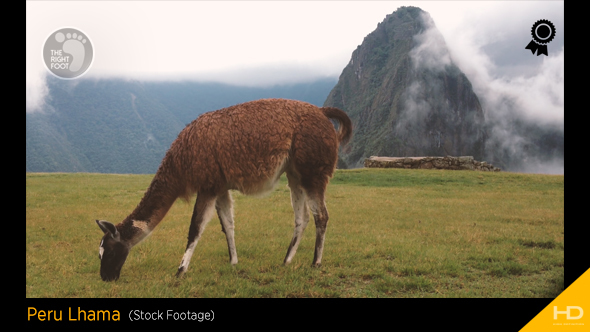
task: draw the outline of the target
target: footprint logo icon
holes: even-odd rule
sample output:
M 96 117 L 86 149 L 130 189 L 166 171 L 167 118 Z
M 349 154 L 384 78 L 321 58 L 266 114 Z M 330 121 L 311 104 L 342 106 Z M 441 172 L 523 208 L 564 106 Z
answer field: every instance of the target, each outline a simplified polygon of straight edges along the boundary
M 85 55 L 85 49 L 83 44 L 88 41 L 81 35 L 74 34 L 69 33 L 66 35 L 60 32 L 55 34 L 55 38 L 58 43 L 63 42 L 63 51 L 73 56 L 73 60 L 70 64 L 68 69 L 73 72 L 77 72 L 81 69 Z
M 48 70 L 55 76 L 65 79 L 73 79 L 81 76 L 88 70 L 92 62 L 94 55 L 93 47 L 88 35 L 77 29 L 73 28 L 62 28 L 52 33 L 47 39 L 44 46 L 43 57 Z

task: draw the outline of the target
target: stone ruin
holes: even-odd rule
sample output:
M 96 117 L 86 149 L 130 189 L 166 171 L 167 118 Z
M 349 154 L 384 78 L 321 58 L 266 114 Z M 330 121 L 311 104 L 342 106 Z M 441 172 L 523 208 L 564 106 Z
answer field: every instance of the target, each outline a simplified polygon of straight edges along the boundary
M 466 156 L 454 157 L 450 156 L 440 157 L 384 157 L 372 156 L 364 160 L 364 167 L 371 168 L 395 168 L 418 169 L 436 169 L 459 170 L 495 171 L 493 172 L 497 172 L 502 170 L 484 161 L 481 162 L 474 160 L 472 156 Z

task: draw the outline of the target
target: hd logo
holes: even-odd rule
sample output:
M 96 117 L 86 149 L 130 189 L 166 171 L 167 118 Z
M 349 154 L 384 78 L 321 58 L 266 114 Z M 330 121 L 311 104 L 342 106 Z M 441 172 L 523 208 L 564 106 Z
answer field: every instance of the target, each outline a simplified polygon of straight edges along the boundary
M 584 316 L 584 309 L 590 308 L 590 278 L 590 270 L 587 270 L 548 305 L 518 332 L 556 331 L 556 326 L 568 326 L 566 329 L 573 327 L 572 332 L 581 330 L 588 331 L 588 326 L 590 322 L 588 315 Z M 575 327 L 582 327 L 580 330 Z
M 576 320 L 582 318 L 584 312 L 582 308 L 578 306 L 567 306 L 565 311 L 558 311 L 558 310 L 557 306 L 554 306 L 554 320 L 558 320 L 558 315 L 562 314 L 566 314 L 566 319 L 571 320 Z M 578 311 L 578 315 L 576 316 L 572 316 L 572 309 Z

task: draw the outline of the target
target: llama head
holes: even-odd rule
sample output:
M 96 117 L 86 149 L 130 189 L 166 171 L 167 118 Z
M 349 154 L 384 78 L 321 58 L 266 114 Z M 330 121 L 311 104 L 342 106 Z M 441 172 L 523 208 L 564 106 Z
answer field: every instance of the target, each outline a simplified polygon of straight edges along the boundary
M 100 243 L 99 250 L 99 257 L 101 260 L 100 274 L 103 281 L 110 281 L 117 280 L 120 275 L 121 269 L 130 251 L 129 247 L 121 241 L 120 234 L 115 226 L 110 222 L 102 220 L 96 220 L 96 222 L 104 233 L 104 235 Z

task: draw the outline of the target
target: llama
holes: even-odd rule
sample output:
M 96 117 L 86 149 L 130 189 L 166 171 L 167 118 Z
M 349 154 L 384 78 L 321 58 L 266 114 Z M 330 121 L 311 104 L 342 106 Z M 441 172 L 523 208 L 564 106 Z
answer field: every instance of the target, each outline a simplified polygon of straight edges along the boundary
M 312 266 L 319 267 L 321 263 L 328 217 L 324 199 L 326 187 L 336 167 L 339 144 L 346 144 L 352 133 L 351 121 L 344 111 L 331 107 L 319 107 L 300 101 L 281 99 L 263 99 L 249 102 L 202 114 L 182 130 L 165 155 L 150 185 L 138 205 L 128 217 L 116 225 L 104 220 L 95 220 L 104 233 L 99 249 L 101 262 L 100 275 L 104 281 L 117 280 L 130 249 L 152 232 L 164 217 L 177 198 L 189 199 L 192 195 L 197 194 L 188 234 L 188 242 L 176 275 L 180 277 L 185 274 L 198 241 L 216 209 L 228 245 L 230 264 L 235 265 L 238 261 L 234 237 L 233 201 L 229 190 L 236 190 L 248 195 L 258 195 L 272 190 L 284 172 L 287 176 L 295 218 L 295 229 L 283 263 L 288 265 L 294 257 L 309 219 L 308 208 L 312 212 L 316 227 L 315 251 Z M 330 119 L 339 123 L 337 132 Z

